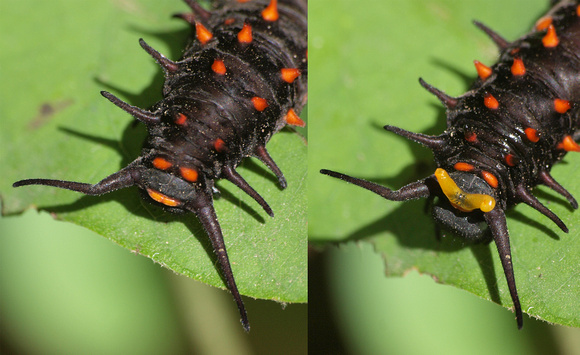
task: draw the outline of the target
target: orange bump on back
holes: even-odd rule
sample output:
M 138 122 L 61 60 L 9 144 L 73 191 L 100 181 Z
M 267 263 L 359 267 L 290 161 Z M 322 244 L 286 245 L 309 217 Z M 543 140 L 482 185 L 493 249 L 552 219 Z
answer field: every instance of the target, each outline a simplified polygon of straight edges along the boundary
M 218 138 L 214 141 L 214 144 L 213 144 L 216 151 L 222 153 L 220 152 L 224 152 L 226 150 L 226 146 L 224 141 L 222 139 Z
M 561 114 L 563 114 L 567 112 L 571 107 L 571 105 L 569 101 L 561 99 L 555 99 L 554 102 L 554 107 L 555 111 Z
M 174 122 L 179 125 L 183 125 L 185 124 L 187 120 L 187 116 L 181 113 L 180 112 Z
M 247 44 L 252 42 L 252 29 L 250 25 L 246 23 L 244 23 L 243 27 L 238 33 L 237 37 L 239 42 Z
M 528 140 L 534 143 L 538 142 L 540 138 L 539 134 L 537 130 L 530 127 L 529 127 L 524 130 L 524 131 Z
M 468 163 L 463 162 L 459 162 L 455 164 L 454 167 L 455 170 L 468 172 L 473 170 L 474 168 L 474 166 Z
M 294 82 L 295 79 L 300 76 L 301 72 L 300 69 L 294 68 L 282 68 L 281 70 L 281 74 L 282 78 L 285 82 L 290 83 Z
M 266 100 L 262 98 L 258 97 L 253 97 L 251 100 L 253 104 L 255 109 L 260 112 L 265 110 L 268 106 L 268 104 Z
M 305 122 L 297 115 L 293 109 L 290 109 L 285 117 L 285 120 L 289 125 L 293 125 L 303 127 L 305 126 Z
M 279 15 L 277 7 L 277 0 L 271 0 L 269 4 L 261 13 L 263 19 L 267 21 L 272 22 L 276 21 L 279 19 Z
M 487 108 L 496 110 L 499 106 L 499 103 L 496 98 L 492 95 L 488 93 L 484 98 L 484 104 Z
M 155 168 L 162 170 L 166 170 L 172 167 L 172 163 L 161 157 L 156 157 L 153 161 L 152 163 Z
M 482 171 L 481 174 L 485 181 L 493 188 L 497 188 L 498 186 L 498 180 L 496 176 L 491 173 L 487 171 Z
M 213 34 L 204 26 L 200 23 L 196 21 L 196 36 L 202 45 L 204 45 L 208 42 L 213 38 Z
M 157 202 L 172 207 L 178 206 L 182 203 L 179 200 L 169 197 L 157 191 L 147 188 L 146 190 L 150 197 Z
M 212 71 L 214 71 L 216 74 L 223 75 L 226 73 L 226 69 L 225 65 L 223 61 L 219 59 L 215 59 L 211 67 Z
M 563 139 L 557 146 L 558 149 L 563 149 L 561 150 L 569 151 L 580 152 L 580 146 L 573 139 L 570 135 L 566 135 Z
M 192 182 L 196 182 L 198 178 L 198 173 L 195 169 L 184 167 L 180 167 L 180 173 L 183 178 L 188 181 Z
M 548 26 L 552 24 L 552 17 L 550 16 L 546 16 L 541 18 L 537 21 L 535 26 L 536 30 L 541 31 L 542 31 L 548 28 Z
M 487 79 L 492 73 L 492 69 L 489 67 L 476 60 L 474 60 L 475 67 L 479 77 L 483 80 Z
M 549 24 L 546 35 L 542 38 L 542 42 L 545 48 L 552 48 L 557 46 L 559 43 L 559 39 L 557 36 L 555 28 L 553 24 Z
M 514 59 L 513 63 L 511 67 L 511 71 L 514 76 L 522 76 L 525 74 L 526 70 L 523 62 L 521 58 L 514 58 Z

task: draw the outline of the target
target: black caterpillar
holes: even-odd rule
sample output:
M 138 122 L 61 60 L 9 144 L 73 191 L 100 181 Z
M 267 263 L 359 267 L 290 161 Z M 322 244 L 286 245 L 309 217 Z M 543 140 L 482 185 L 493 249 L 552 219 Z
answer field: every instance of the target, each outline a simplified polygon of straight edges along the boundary
M 580 1 L 565 0 L 557 3 L 547 15 L 538 20 L 532 32 L 513 42 L 509 42 L 481 23 L 474 23 L 490 37 L 500 50 L 500 59 L 494 66 L 488 67 L 475 60 L 478 78 L 467 93 L 457 98 L 451 97 L 420 79 L 420 84 L 439 99 L 447 108 L 447 128 L 439 137 L 414 133 L 389 125 L 385 129 L 430 148 L 433 152 L 437 168 L 434 174 L 422 180 L 411 183 L 395 191 L 375 183 L 327 170 L 321 170 L 321 173 L 355 184 L 392 201 L 405 201 L 420 198 L 437 199 L 432 206 L 432 213 L 435 220 L 468 240 L 477 242 L 495 240 L 515 310 L 517 325 L 521 330 L 523 318 L 515 282 L 505 212 L 509 207 L 523 202 L 545 215 L 564 231 L 569 232 L 564 223 L 532 194 L 531 189 L 538 184 L 544 184 L 566 198 L 575 210 L 579 205 L 571 194 L 550 176 L 551 167 L 569 151 L 580 151 L 580 147 L 576 142 L 580 137 Z
M 235 170 L 243 158 L 251 156 L 258 158 L 275 174 L 282 188 L 287 187 L 284 176 L 265 148 L 271 136 L 287 125 L 305 126 L 298 115 L 306 103 L 307 83 L 307 0 L 245 0 L 215 1 L 212 11 L 205 10 L 194 0 L 184 0 L 194 12 L 175 15 L 193 25 L 195 32 L 180 61 L 171 61 L 140 39 L 139 43 L 157 62 L 164 71 L 163 99 L 147 110 L 129 105 L 104 90 L 102 95 L 146 125 L 149 133 L 140 156 L 126 167 L 95 184 L 45 179 L 28 179 L 15 182 L 14 187 L 29 185 L 47 185 L 80 192 L 89 195 L 99 195 L 135 185 L 141 189 L 145 198 L 171 212 L 179 213 L 192 212 L 197 216 L 209 237 L 227 286 L 236 301 L 244 330 L 249 331 L 247 314 L 233 276 L 219 223 L 213 205 L 214 182 L 225 177 L 249 195 L 272 217 L 274 213 L 266 202 Z

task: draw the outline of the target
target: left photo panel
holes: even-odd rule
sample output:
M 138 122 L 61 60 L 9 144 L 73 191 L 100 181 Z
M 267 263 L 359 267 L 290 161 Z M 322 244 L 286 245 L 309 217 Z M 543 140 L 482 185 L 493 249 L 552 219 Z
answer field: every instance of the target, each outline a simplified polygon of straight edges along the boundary
M 109 351 L 197 353 L 307 353 L 308 262 L 307 257 L 307 168 L 308 146 L 307 121 L 307 0 L 194 0 L 106 2 L 92 0 L 81 3 L 59 0 L 44 4 L 27 0 L 3 5 L 0 26 L 6 35 L 1 41 L 0 130 L 2 175 L 0 179 L 0 346 L 18 353 Z

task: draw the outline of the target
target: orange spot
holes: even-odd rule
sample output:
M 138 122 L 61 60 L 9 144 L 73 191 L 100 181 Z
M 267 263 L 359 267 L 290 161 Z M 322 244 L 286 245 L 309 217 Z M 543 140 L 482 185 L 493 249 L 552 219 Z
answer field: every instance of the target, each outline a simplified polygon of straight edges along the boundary
M 528 140 L 534 143 L 538 142 L 540 138 L 540 136 L 537 130 L 529 127 L 524 130 L 524 131 Z
M 172 167 L 173 164 L 161 157 L 156 157 L 153 161 L 152 163 L 155 168 L 162 170 L 166 170 Z
M 283 80 L 288 83 L 292 83 L 296 78 L 300 76 L 301 72 L 300 69 L 294 68 L 282 68 L 281 71 L 281 75 Z
M 227 147 L 226 147 L 225 143 L 222 139 L 218 138 L 214 141 L 214 147 L 217 152 L 221 152 L 220 153 L 225 151 Z
M 514 155 L 512 154 L 508 154 L 505 156 L 505 160 L 508 165 L 513 167 L 514 166 L 516 165 L 516 159 Z
M 186 122 L 187 118 L 184 114 L 180 113 L 179 112 L 177 119 L 176 117 L 175 123 L 179 125 L 184 125 Z
M 238 3 L 245 3 L 251 1 L 249 0 L 237 0 Z
M 277 0 L 271 0 L 269 4 L 261 13 L 263 19 L 267 21 L 272 22 L 277 21 L 279 17 L 277 6 Z
M 225 65 L 223 61 L 219 59 L 215 59 L 211 67 L 212 70 L 216 73 L 220 75 L 224 75 L 226 73 L 226 69 Z
M 488 93 L 484 98 L 484 104 L 487 108 L 496 110 L 499 106 L 499 102 L 492 95 Z
M 466 140 L 467 141 L 473 143 L 477 142 L 477 134 L 473 132 L 465 132 L 464 136 Z
M 563 114 L 567 112 L 571 107 L 571 105 L 569 101 L 560 99 L 555 99 L 554 102 L 554 107 L 557 113 Z
M 237 36 L 240 43 L 251 43 L 252 41 L 252 29 L 250 25 L 246 23 L 244 23 L 243 27 L 240 31 Z
M 287 124 L 292 125 L 303 127 L 305 126 L 305 122 L 297 115 L 293 109 L 290 109 L 285 117 L 285 122 L 286 120 Z
M 550 16 L 546 16 L 541 18 L 537 21 L 535 26 L 536 30 L 541 31 L 542 31 L 548 28 L 548 26 L 552 24 L 552 17 Z
M 519 54 L 520 48 L 515 48 L 511 50 L 510 53 L 513 56 L 517 54 L 518 52 Z
M 158 202 L 167 206 L 175 207 L 181 204 L 179 200 L 171 198 L 157 191 L 147 188 L 146 190 L 150 197 L 157 202 Z
M 514 58 L 514 59 L 513 63 L 511 67 L 511 71 L 514 76 L 522 76 L 525 74 L 526 70 L 523 62 L 521 58 Z
M 189 168 L 185 167 L 180 167 L 180 171 L 181 175 L 184 179 L 188 181 L 193 182 L 197 181 L 198 177 L 198 172 L 194 169 Z
M 498 181 L 496 177 L 491 173 L 486 171 L 482 171 L 481 173 L 484 179 L 491 187 L 496 188 L 498 187 Z
M 212 33 L 204 26 L 200 23 L 196 21 L 196 36 L 202 45 L 204 45 L 212 39 L 213 37 Z
M 268 104 L 266 100 L 262 98 L 258 97 L 253 97 L 251 100 L 253 104 L 255 109 L 261 112 L 261 111 L 265 110 L 268 106 Z
M 470 164 L 463 162 L 459 162 L 455 164 L 454 167 L 455 170 L 468 172 L 473 170 L 474 168 L 474 166 Z
M 555 28 L 551 23 L 548 27 L 546 35 L 542 38 L 542 42 L 545 48 L 552 48 L 557 46 L 559 44 L 559 40 L 556 33 Z
M 578 16 L 580 16 L 580 5 L 579 5 L 576 10 Z
M 563 139 L 557 146 L 558 149 L 562 149 L 566 151 L 569 151 L 580 152 L 580 147 L 573 139 L 570 135 L 566 135 Z
M 489 67 L 476 60 L 474 60 L 475 67 L 479 77 L 483 80 L 487 79 L 492 73 L 492 69 Z
M 235 18 L 229 18 L 224 21 L 224 25 L 228 26 L 229 25 L 233 25 L 231 24 L 235 23 Z

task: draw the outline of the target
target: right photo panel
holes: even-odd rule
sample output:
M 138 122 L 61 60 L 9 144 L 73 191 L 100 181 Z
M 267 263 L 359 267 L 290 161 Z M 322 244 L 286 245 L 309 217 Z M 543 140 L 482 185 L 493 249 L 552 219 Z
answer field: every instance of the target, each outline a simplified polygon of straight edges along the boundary
M 461 1 L 447 0 L 309 0 L 309 8 L 309 227 L 309 354 L 486 354 L 493 353 L 580 354 L 580 215 L 575 197 L 579 198 L 580 138 L 580 1 L 516 0 Z

